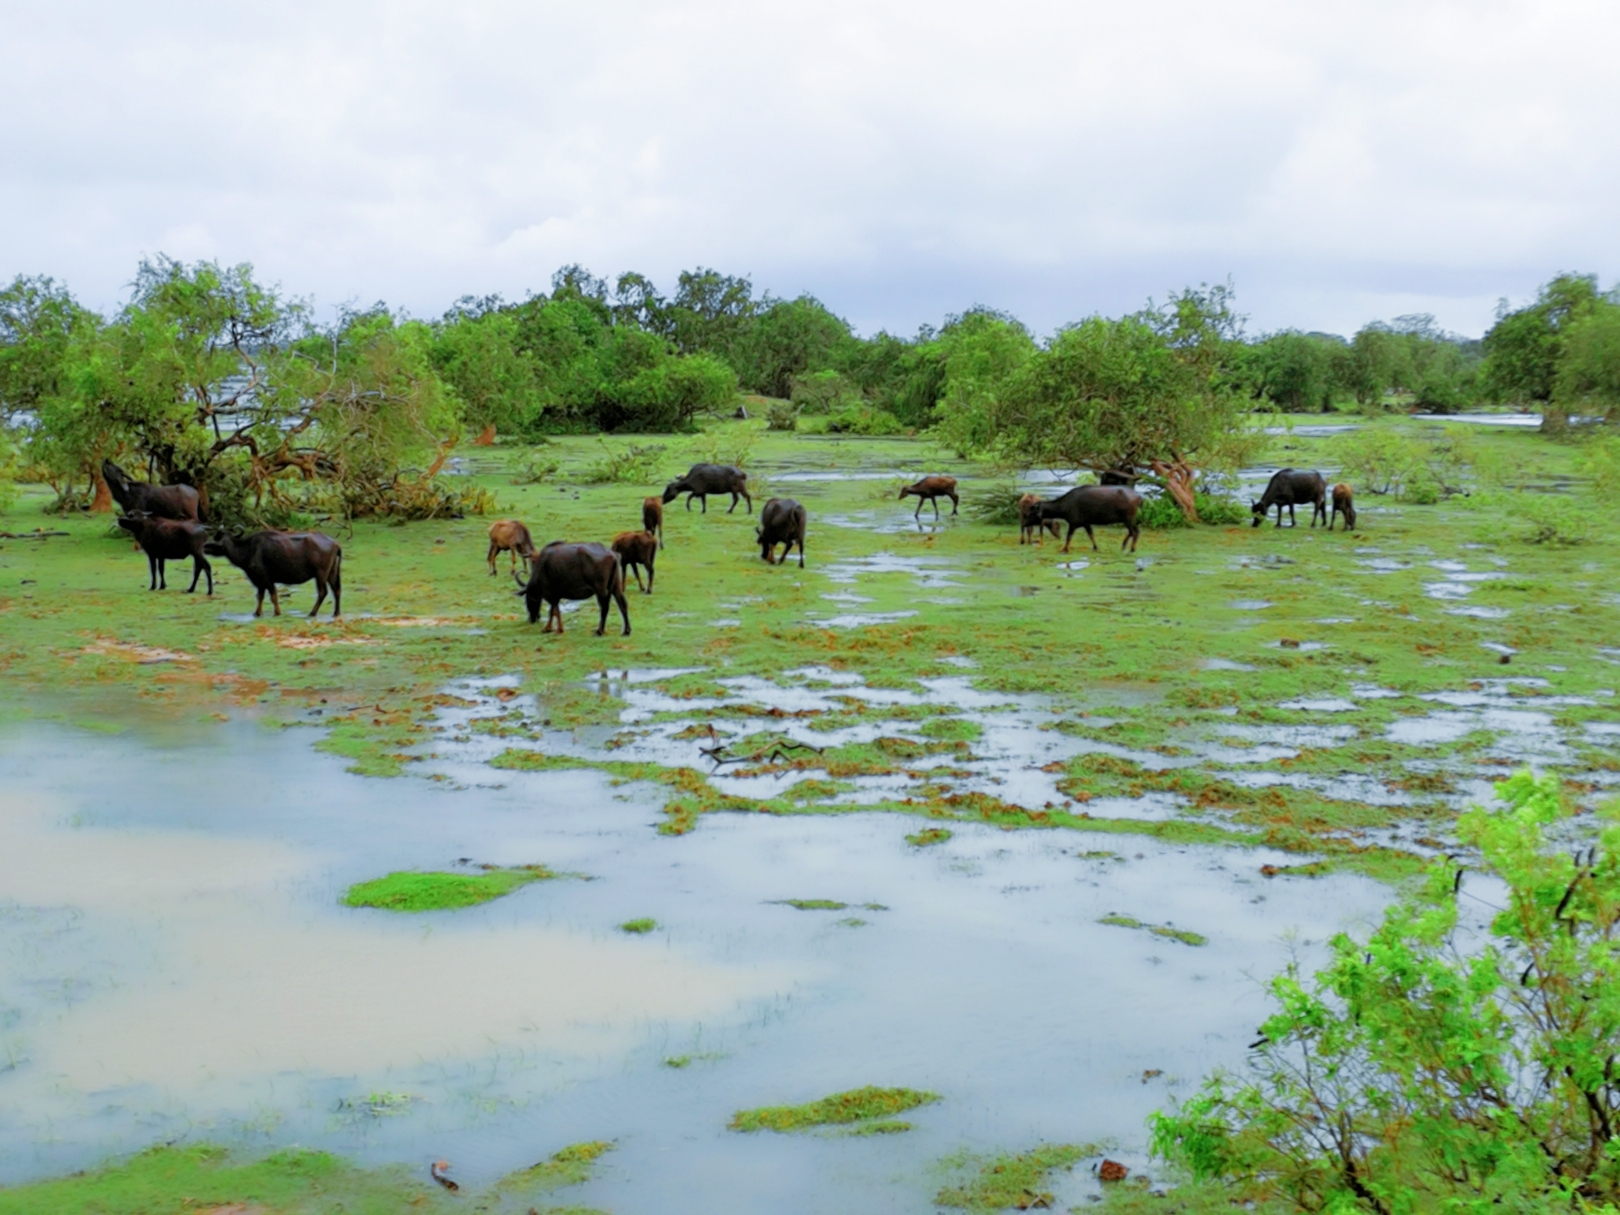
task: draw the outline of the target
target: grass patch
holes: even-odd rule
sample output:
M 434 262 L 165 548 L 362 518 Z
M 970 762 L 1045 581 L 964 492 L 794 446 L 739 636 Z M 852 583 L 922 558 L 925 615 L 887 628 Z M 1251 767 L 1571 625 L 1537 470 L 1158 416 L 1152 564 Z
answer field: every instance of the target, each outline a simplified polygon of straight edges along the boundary
M 798 910 L 819 911 L 839 911 L 848 909 L 849 904 L 838 901 L 823 899 L 783 899 L 769 901 L 774 905 L 783 905 L 792 907 Z
M 564 1147 L 547 1159 L 528 1168 L 508 1174 L 499 1180 L 493 1188 L 499 1194 L 519 1193 L 525 1196 L 532 1196 L 579 1184 L 589 1180 L 597 1160 L 615 1146 L 609 1141 L 588 1141 Z
M 885 1088 L 869 1086 L 832 1095 L 804 1105 L 769 1107 L 740 1111 L 729 1122 L 729 1129 L 749 1133 L 758 1131 L 793 1132 L 821 1126 L 854 1124 L 891 1118 L 895 1115 L 940 1100 L 938 1094 L 904 1088 Z
M 928 847 L 944 843 L 953 837 L 953 833 L 949 829 L 939 828 L 927 828 L 904 836 L 908 843 L 916 847 Z
M 432 1185 L 413 1179 L 402 1166 L 364 1171 L 323 1152 L 287 1149 L 255 1161 L 238 1162 L 221 1146 L 200 1144 L 156 1147 L 121 1162 L 65 1178 L 32 1183 L 0 1191 L 0 1215 L 165 1215 L 221 1209 L 259 1215 L 319 1215 L 340 1210 L 352 1215 L 396 1215 L 401 1211 L 451 1210 L 455 1202 Z
M 1069 1169 L 1082 1160 L 1098 1153 L 1095 1145 L 1043 1145 L 1026 1153 L 998 1156 L 983 1162 L 974 1176 L 960 1184 L 944 1187 L 935 1197 L 935 1204 L 949 1208 L 976 1211 L 1049 1207 L 1055 1200 L 1053 1195 L 1042 1188 L 1049 1174 L 1058 1169 Z
M 655 918 L 645 917 L 626 921 L 617 926 L 625 933 L 638 935 L 650 933 L 657 929 L 659 925 Z
M 502 897 L 532 882 L 549 880 L 558 876 L 543 865 L 508 867 L 484 867 L 482 872 L 465 874 L 441 872 L 397 871 L 384 877 L 352 885 L 341 902 L 348 907 L 369 907 L 400 912 L 423 912 L 471 907 Z
M 1143 922 L 1131 917 L 1111 912 L 1097 921 L 1102 924 L 1146 931 L 1158 936 L 1178 941 L 1191 946 L 1202 946 L 1207 944 L 1207 938 L 1195 932 L 1175 928 L 1169 925 L 1156 925 Z
M 846 1136 L 858 1137 L 888 1135 L 908 1132 L 914 1129 L 913 1124 L 902 1120 L 883 1120 L 859 1124 L 841 1133 Z

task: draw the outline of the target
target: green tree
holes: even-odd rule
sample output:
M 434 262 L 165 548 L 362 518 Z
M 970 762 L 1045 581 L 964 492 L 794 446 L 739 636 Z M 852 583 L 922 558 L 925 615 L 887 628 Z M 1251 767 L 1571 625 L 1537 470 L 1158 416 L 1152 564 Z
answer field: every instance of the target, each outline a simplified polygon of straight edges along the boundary
M 722 275 L 712 269 L 700 268 L 679 274 L 676 294 L 663 311 L 669 337 L 681 354 L 706 353 L 718 356 L 736 368 L 740 361 L 740 347 L 758 310 L 751 282 L 745 278 Z
M 998 398 L 1014 375 L 1036 354 L 1037 346 L 1027 329 L 1013 317 L 987 309 L 976 309 L 949 319 L 932 346 L 937 349 L 941 374 L 935 385 L 936 397 L 927 416 L 935 422 L 935 434 L 962 457 L 989 449 L 995 440 L 993 416 Z
M 1342 339 L 1288 330 L 1273 334 L 1249 348 L 1243 361 L 1252 392 L 1278 409 L 1289 412 L 1329 411 L 1337 384 L 1336 357 L 1346 345 Z
M 71 348 L 99 327 L 99 317 L 80 306 L 67 289 L 48 277 L 18 277 L 0 292 L 0 422 L 19 414 L 36 411 L 43 400 L 61 395 L 66 389 Z
M 498 302 L 494 308 L 478 309 L 458 305 L 435 328 L 431 357 L 435 370 L 463 401 L 465 421 L 477 430 L 492 425 L 501 433 L 526 433 L 536 428 L 544 408 L 532 355 L 520 347 L 518 319 L 510 313 L 499 309 Z
M 1492 399 L 1509 403 L 1544 406 L 1553 399 L 1566 328 L 1591 311 L 1599 296 L 1596 275 L 1562 274 L 1543 286 L 1532 304 L 1517 310 L 1509 310 L 1504 300 L 1498 309 L 1497 321 L 1484 337 L 1485 362 L 1482 372 L 1482 386 Z M 1548 429 L 1561 429 L 1563 415 L 1555 410 L 1547 412 Z
M 795 376 L 841 366 L 852 339 L 849 325 L 809 295 L 792 300 L 766 299 L 745 328 L 738 330 L 729 347 L 729 358 L 745 388 L 769 396 L 788 397 Z
M 1449 858 L 1435 863 L 1422 890 L 1397 904 L 1367 941 L 1334 937 L 1331 963 L 1308 982 L 1294 965 L 1268 985 L 1278 1011 L 1265 1022 L 1246 1076 L 1217 1075 L 1174 1113 L 1153 1118 L 1154 1149 L 1203 1178 L 1226 1182 L 1236 1198 L 1280 1198 L 1305 1211 L 1391 1215 L 1563 1210 L 1612 1212 L 1620 1198 L 1620 1076 L 1615 1063 L 1620 1034 L 1620 819 L 1608 811 L 1592 845 L 1569 851 L 1551 839 L 1566 829 L 1557 779 L 1523 772 L 1497 787 L 1507 809 L 1470 811 L 1457 824 L 1462 844 L 1476 850 L 1487 878 L 1485 904 L 1499 907 L 1483 935 L 1458 901 L 1465 875 Z
M 1555 375 L 1552 402 L 1563 415 L 1582 413 L 1603 416 L 1612 421 L 1620 414 L 1620 303 L 1611 297 L 1594 300 L 1588 312 L 1567 322 Z

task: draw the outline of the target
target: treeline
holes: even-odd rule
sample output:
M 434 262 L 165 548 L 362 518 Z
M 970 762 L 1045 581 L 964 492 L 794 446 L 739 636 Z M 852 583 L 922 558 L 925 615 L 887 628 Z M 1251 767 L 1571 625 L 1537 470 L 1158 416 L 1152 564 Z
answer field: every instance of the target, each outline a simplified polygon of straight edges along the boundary
M 703 269 L 682 273 L 668 298 L 644 275 L 624 273 L 611 284 L 574 265 L 558 270 L 548 291 L 517 302 L 467 296 L 436 321 L 409 319 L 380 304 L 320 324 L 306 305 L 258 282 L 250 267 L 158 260 L 140 265 L 128 304 L 110 317 L 85 308 L 52 279 L 20 277 L 0 292 L 0 408 L 28 466 L 53 481 L 67 503 L 95 496 L 101 459 L 132 458 L 152 477 L 193 482 L 237 512 L 267 518 L 266 503 L 286 505 L 295 482 L 327 487 L 325 507 L 350 513 L 441 508 L 429 484 L 447 448 L 468 431 L 534 439 L 552 433 L 692 430 L 701 415 L 733 410 L 740 391 L 765 397 L 772 427 L 869 434 L 930 432 L 959 453 L 1157 478 L 1190 512 L 1194 477 L 1241 457 L 1244 411 L 1415 408 L 1442 412 L 1488 401 L 1541 407 L 1553 425 L 1572 413 L 1604 414 L 1620 404 L 1620 301 L 1589 276 L 1558 276 L 1525 308 L 1505 310 L 1480 342 L 1440 332 L 1427 315 L 1368 325 L 1350 339 L 1291 331 L 1248 337 L 1227 286 L 1189 290 L 1123 318 L 1089 317 L 1041 343 L 1013 316 L 977 307 L 910 336 L 860 335 L 815 298 L 757 294 L 750 280 Z M 425 476 L 406 476 L 409 462 L 422 455 Z

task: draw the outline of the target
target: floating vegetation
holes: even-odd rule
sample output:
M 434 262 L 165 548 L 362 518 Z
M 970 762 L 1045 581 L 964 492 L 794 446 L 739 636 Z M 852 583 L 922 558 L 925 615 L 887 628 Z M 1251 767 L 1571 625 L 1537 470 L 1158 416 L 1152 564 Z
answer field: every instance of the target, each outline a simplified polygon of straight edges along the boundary
M 857 917 L 846 917 L 836 921 L 837 925 L 847 927 L 856 927 L 867 926 L 870 922 L 864 919 Z
M 1046 1209 L 1054 1206 L 1055 1196 L 1042 1188 L 1049 1174 L 1059 1169 L 1071 1169 L 1075 1164 L 1099 1151 L 1095 1145 L 1043 1145 L 1023 1154 L 998 1156 L 983 1162 L 974 1177 L 960 1184 L 943 1188 L 934 1199 L 937 1206 L 974 1211 Z M 958 1168 L 971 1167 L 974 1158 L 962 1156 L 945 1162 Z
M 346 1113 L 374 1118 L 404 1115 L 414 1103 L 422 1099 L 409 1094 L 380 1091 L 358 1098 L 343 1099 L 339 1103 L 339 1111 Z
M 916 847 L 926 847 L 944 843 L 954 836 L 950 830 L 942 828 L 928 828 L 905 836 L 907 842 Z
M 1191 946 L 1202 946 L 1207 944 L 1207 937 L 1188 930 L 1178 929 L 1170 925 L 1157 925 L 1146 923 L 1131 917 L 1115 913 L 1111 913 L 1097 920 L 1100 924 L 1143 930 L 1164 938 L 1172 939 Z
M 596 1161 L 615 1146 L 609 1141 L 588 1141 L 564 1147 L 547 1159 L 528 1168 L 505 1175 L 492 1188 L 496 1195 L 518 1194 L 529 1197 L 580 1184 L 590 1179 Z
M 384 877 L 352 885 L 341 902 L 348 907 L 369 907 L 400 912 L 420 912 L 457 909 L 479 905 L 507 895 L 529 883 L 553 879 L 559 875 L 540 865 L 511 867 L 483 866 L 481 872 L 469 873 L 398 871 Z
M 904 1133 L 913 1130 L 913 1124 L 902 1120 L 885 1120 L 860 1124 L 840 1133 L 846 1136 L 860 1137 Z
M 829 1125 L 843 1125 L 887 1119 L 911 1109 L 939 1101 L 938 1094 L 904 1088 L 886 1088 L 870 1086 L 832 1095 L 811 1103 L 795 1106 L 764 1107 L 737 1112 L 729 1124 L 729 1129 L 744 1132 L 762 1131 L 791 1132 Z
M 650 933 L 657 929 L 659 925 L 655 918 L 645 917 L 626 921 L 617 926 L 625 933 L 638 935 Z

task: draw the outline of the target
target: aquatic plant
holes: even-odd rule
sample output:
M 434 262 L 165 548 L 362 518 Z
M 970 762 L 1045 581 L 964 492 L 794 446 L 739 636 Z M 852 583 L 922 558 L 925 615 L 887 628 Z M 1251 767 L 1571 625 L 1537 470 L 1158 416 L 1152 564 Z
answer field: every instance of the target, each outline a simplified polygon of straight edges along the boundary
M 580 1184 L 590 1178 L 596 1161 L 615 1146 L 611 1141 L 588 1141 L 563 1147 L 547 1159 L 524 1169 L 503 1176 L 492 1188 L 498 1194 L 516 1192 L 529 1196 Z
M 621 931 L 630 934 L 647 934 L 657 929 L 658 925 L 656 919 L 647 917 L 643 918 L 632 919 L 622 923 L 618 926 Z
M 749 1133 L 764 1130 L 783 1132 L 799 1131 L 821 1126 L 850 1124 L 888 1118 L 911 1109 L 936 1102 L 941 1099 L 937 1094 L 904 1088 L 885 1088 L 869 1086 L 836 1094 L 802 1105 L 758 1108 L 736 1112 L 729 1124 L 729 1129 Z
M 1099 918 L 1098 923 L 1147 931 L 1155 935 L 1193 946 L 1202 946 L 1207 944 L 1207 937 L 1189 930 L 1178 929 L 1170 925 L 1157 925 L 1143 922 L 1132 917 L 1115 913 L 1111 913 Z
M 1365 942 L 1343 933 L 1333 939 L 1331 963 L 1307 981 L 1293 965 L 1268 984 L 1278 1010 L 1263 1023 L 1248 1067 L 1239 1075 L 1215 1074 L 1195 1097 L 1151 1120 L 1154 1150 L 1199 1178 L 1230 1185 L 1233 1197 L 1278 1198 L 1306 1210 L 1345 1212 L 1548 1210 L 1612 1211 L 1620 1200 L 1620 1078 L 1614 1067 L 1615 1042 L 1620 1040 L 1620 958 L 1613 943 L 1620 924 L 1620 814 L 1607 810 L 1593 841 L 1569 850 L 1554 841 L 1568 816 L 1556 776 L 1536 777 L 1528 769 L 1496 786 L 1503 809 L 1475 808 L 1457 823 L 1461 842 L 1477 850 L 1482 870 L 1506 889 L 1488 896 L 1496 911 L 1483 942 L 1464 910 L 1466 874 L 1449 856 L 1432 863 L 1423 888 L 1398 902 Z
M 342 900 L 347 907 L 369 907 L 402 912 L 418 912 L 455 909 L 478 905 L 506 895 L 529 883 L 552 879 L 559 876 L 540 864 L 505 868 L 485 867 L 477 873 L 398 871 L 377 879 L 352 885 Z
M 916 847 L 925 847 L 944 843 L 953 837 L 953 833 L 949 829 L 939 828 L 927 828 L 920 831 L 905 835 L 906 842 Z
M 1048 1175 L 1058 1169 L 1070 1169 L 1078 1162 L 1100 1151 L 1095 1145 L 1043 1145 L 1022 1154 L 998 1156 L 982 1162 L 972 1179 L 941 1189 L 934 1199 L 937 1206 L 975 1211 L 1052 1207 L 1054 1195 L 1040 1188 Z M 962 1156 L 946 1163 L 959 1167 L 976 1163 L 971 1157 Z

